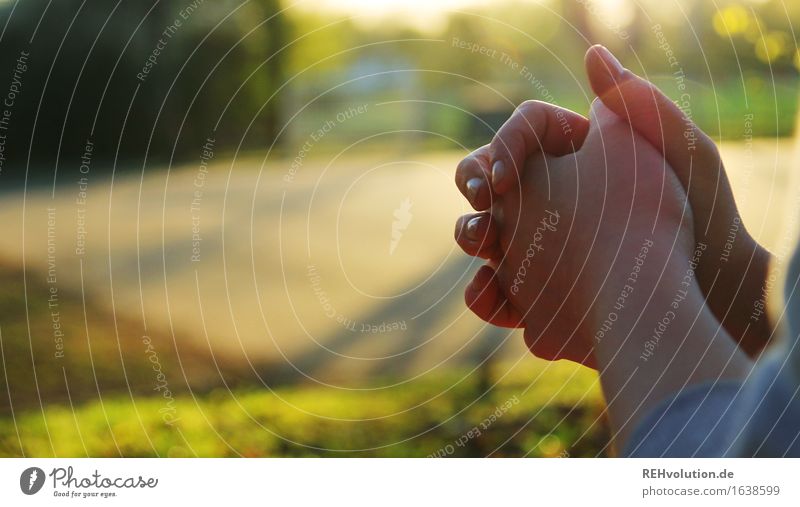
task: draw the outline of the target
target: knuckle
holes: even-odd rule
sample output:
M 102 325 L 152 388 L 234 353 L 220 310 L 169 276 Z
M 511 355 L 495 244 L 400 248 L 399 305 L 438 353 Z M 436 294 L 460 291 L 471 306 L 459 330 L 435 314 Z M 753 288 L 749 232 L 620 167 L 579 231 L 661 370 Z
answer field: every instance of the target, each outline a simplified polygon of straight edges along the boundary
M 476 162 L 474 156 L 470 155 L 463 159 L 457 164 L 455 177 L 457 185 L 466 181 L 468 174 L 474 166 Z
M 471 175 L 472 172 L 481 173 L 481 160 L 485 158 L 490 149 L 490 145 L 485 145 L 469 154 L 457 163 L 455 178 L 457 183 L 465 182 L 467 177 Z
M 470 156 L 469 156 L 459 161 L 456 168 L 457 172 L 461 172 L 465 171 L 468 167 L 470 163 Z
M 529 99 L 524 101 L 517 106 L 516 110 L 520 112 L 524 112 L 529 111 L 535 107 L 536 101 L 532 100 Z
M 520 112 L 530 112 L 537 109 L 542 107 L 545 104 L 539 100 L 530 99 L 522 102 L 517 108 Z
M 524 149 L 526 131 L 530 128 L 525 122 L 512 128 L 502 130 L 494 139 L 492 143 L 493 148 L 493 152 L 496 158 L 505 157 L 512 157 L 513 159 L 514 154 Z

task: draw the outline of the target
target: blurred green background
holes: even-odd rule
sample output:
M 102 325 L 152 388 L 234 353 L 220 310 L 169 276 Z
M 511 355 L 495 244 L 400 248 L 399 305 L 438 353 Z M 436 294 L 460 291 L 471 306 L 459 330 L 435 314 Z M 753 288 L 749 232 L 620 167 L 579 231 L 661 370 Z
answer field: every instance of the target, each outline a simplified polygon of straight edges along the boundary
M 483 145 L 523 99 L 547 100 L 586 113 L 593 98 L 583 75 L 583 53 L 592 43 L 606 44 L 630 68 L 657 83 L 704 129 L 719 141 L 748 229 L 769 247 L 778 245 L 792 157 L 800 62 L 794 27 L 800 19 L 800 4 L 780 1 L 575 0 L 402 2 L 237 0 L 87 1 L 6 0 L 0 4 L 0 77 L 2 154 L 0 218 L 6 231 L 0 238 L 0 456 L 601 456 L 613 454 L 595 374 L 574 364 L 542 362 L 527 354 L 520 333 L 485 326 L 465 309 L 460 294 L 480 262 L 465 257 L 452 242 L 452 223 L 468 209 L 451 182 L 455 165 L 467 152 Z

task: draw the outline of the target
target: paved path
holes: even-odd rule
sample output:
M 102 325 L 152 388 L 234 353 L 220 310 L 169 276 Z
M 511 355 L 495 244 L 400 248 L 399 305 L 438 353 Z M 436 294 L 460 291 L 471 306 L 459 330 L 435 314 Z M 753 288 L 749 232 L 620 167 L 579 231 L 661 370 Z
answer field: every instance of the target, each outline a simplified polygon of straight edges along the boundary
M 29 276 L 44 277 L 51 271 L 59 288 L 85 289 L 85 295 L 124 317 L 144 320 L 148 328 L 174 329 L 179 336 L 195 340 L 226 361 L 241 361 L 266 378 L 316 381 L 357 388 L 379 387 L 384 377 L 414 378 L 440 366 L 474 365 L 500 345 L 505 359 L 525 356 L 520 336 L 485 327 L 462 306 L 463 286 L 479 264 L 465 257 L 452 241 L 453 220 L 467 208 L 451 183 L 457 154 L 432 154 L 408 162 L 379 157 L 341 160 L 328 167 L 324 162 L 305 161 L 290 184 L 284 181 L 285 170 L 274 164 L 259 177 L 260 159 L 212 164 L 205 173 L 190 165 L 172 171 L 120 177 L 115 181 L 90 173 L 84 186 L 86 205 L 76 202 L 81 186 L 77 180 L 62 182 L 52 198 L 49 189 L 37 189 L 26 196 L 6 193 L 0 206 L 0 219 L 7 233 L 0 237 L 0 258 L 27 265 Z M 749 229 L 772 245 L 778 240 L 791 143 L 758 141 L 750 152 L 745 145 L 726 145 L 723 150 Z M 76 253 L 83 239 L 86 249 Z

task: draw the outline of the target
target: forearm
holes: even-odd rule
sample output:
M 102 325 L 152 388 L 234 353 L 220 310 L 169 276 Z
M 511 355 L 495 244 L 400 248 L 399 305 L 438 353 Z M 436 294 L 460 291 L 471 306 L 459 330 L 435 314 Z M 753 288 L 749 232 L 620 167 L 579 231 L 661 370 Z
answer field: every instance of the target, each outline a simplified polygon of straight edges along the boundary
M 656 403 L 688 386 L 728 378 L 744 378 L 751 364 L 710 311 L 689 267 L 688 260 L 675 259 L 674 255 L 668 259 L 648 259 L 649 266 L 637 283 L 637 297 L 633 298 L 619 314 L 613 330 L 595 345 L 595 353 L 614 437 L 623 446 L 638 422 Z M 665 270 L 651 268 L 666 265 Z

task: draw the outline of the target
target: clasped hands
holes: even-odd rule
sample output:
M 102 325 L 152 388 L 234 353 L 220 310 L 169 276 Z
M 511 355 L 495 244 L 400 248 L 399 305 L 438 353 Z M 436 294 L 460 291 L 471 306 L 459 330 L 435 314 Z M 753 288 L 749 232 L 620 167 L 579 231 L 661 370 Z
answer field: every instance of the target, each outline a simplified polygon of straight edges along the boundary
M 663 291 L 664 306 L 672 305 L 682 287 L 685 299 L 695 295 L 729 337 L 747 355 L 754 356 L 766 345 L 772 329 L 766 317 L 754 318 L 753 309 L 760 299 L 771 255 L 744 230 L 716 144 L 652 83 L 631 73 L 603 46 L 593 46 L 586 54 L 586 70 L 596 98 L 587 117 L 549 103 L 530 100 L 520 105 L 491 141 L 465 158 L 457 167 L 455 182 L 476 212 L 458 218 L 454 238 L 467 254 L 487 259 L 465 291 L 465 302 L 480 319 L 498 326 L 524 328 L 525 342 L 535 356 L 551 360 L 568 359 L 592 367 L 598 367 L 597 345 L 623 313 L 632 321 L 644 311 L 642 304 Z M 737 237 L 731 246 L 728 232 L 737 223 Z M 615 330 L 619 333 L 631 333 L 633 324 Z

